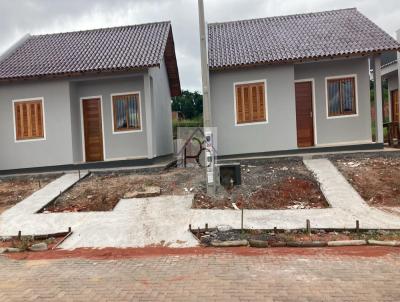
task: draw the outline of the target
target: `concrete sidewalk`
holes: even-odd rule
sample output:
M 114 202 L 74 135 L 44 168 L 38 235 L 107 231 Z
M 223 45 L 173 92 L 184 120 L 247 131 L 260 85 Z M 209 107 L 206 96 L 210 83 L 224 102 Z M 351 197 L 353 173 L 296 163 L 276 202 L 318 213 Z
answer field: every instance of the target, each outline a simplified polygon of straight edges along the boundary
M 193 195 L 177 196 L 163 196 L 152 198 L 121 200 L 112 212 L 103 212 L 59 213 L 45 214 L 34 214 L 47 203 L 58 192 L 60 187 L 65 187 L 77 181 L 77 175 L 65 175 L 47 186 L 0 216 L 0 235 L 15 235 L 21 230 L 23 234 L 45 234 L 66 231 L 68 227 L 72 227 L 74 233 L 67 241 L 63 243 L 62 248 L 71 249 L 82 247 L 142 247 L 150 245 L 161 245 L 173 247 L 190 247 L 198 245 L 197 241 L 188 230 L 189 223 L 193 228 L 202 227 L 208 222 L 209 227 L 214 227 L 220 224 L 228 224 L 236 228 L 240 228 L 241 222 L 241 211 L 229 210 L 209 210 L 191 209 Z M 244 228 L 269 229 L 275 227 L 287 229 L 304 228 L 306 219 L 310 219 L 312 227 L 329 228 L 355 228 L 356 219 L 360 221 L 360 228 L 394 229 L 400 227 L 400 217 L 369 207 L 329 160 L 323 159 L 305 160 L 305 164 L 315 175 L 321 185 L 321 189 L 332 207 L 327 209 L 283 210 L 244 210 Z

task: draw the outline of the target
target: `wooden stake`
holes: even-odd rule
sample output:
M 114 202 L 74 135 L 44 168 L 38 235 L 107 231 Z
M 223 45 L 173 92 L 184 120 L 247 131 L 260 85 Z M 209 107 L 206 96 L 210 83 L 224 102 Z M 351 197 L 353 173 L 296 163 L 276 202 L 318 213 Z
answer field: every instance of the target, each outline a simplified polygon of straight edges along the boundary
M 274 233 L 277 234 L 277 227 L 274 227 Z
M 189 226 L 189 231 L 192 231 L 192 228 L 190 223 Z
M 356 233 L 359 233 L 359 220 L 356 220 Z
M 244 221 L 243 223 L 244 219 L 244 209 L 242 206 L 241 213 L 241 230 L 243 233 L 243 227 Z
M 21 237 L 21 231 L 18 231 L 18 238 L 20 241 Z
M 208 231 L 208 223 L 206 223 L 205 226 L 205 230 Z
M 311 235 L 311 228 L 310 221 L 308 218 L 306 221 L 306 230 L 308 235 Z

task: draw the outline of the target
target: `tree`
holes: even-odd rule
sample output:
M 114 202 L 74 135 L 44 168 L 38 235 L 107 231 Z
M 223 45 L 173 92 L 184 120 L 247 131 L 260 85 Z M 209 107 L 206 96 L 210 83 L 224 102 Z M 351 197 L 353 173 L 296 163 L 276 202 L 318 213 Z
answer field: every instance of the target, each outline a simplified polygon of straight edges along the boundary
M 181 96 L 179 96 L 172 98 L 172 111 L 178 111 L 182 113 L 185 119 L 191 119 L 202 115 L 203 111 L 203 99 L 202 95 L 197 92 L 191 92 L 187 90 L 183 90 Z

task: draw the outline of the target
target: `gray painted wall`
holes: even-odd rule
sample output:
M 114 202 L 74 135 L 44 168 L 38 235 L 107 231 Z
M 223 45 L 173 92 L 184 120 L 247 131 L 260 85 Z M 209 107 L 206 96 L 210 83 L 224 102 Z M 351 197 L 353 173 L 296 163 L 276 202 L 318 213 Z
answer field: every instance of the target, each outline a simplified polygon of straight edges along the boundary
M 356 143 L 371 141 L 371 128 L 369 82 L 369 67 L 367 58 L 339 60 L 293 65 L 292 64 L 251 68 L 238 70 L 215 72 L 210 72 L 210 87 L 213 125 L 217 127 L 218 137 L 217 147 L 219 155 L 250 153 L 297 149 L 297 143 L 295 101 L 294 80 L 314 78 L 315 84 L 317 146 Z M 267 83 L 266 91 L 267 95 L 268 123 L 235 126 L 234 93 L 234 83 L 261 80 L 265 79 Z M 344 75 L 357 74 L 358 110 L 358 116 L 333 119 L 328 119 L 326 113 L 326 106 L 325 77 Z
M 0 157 L 0 170 L 52 165 L 71 164 L 73 160 L 71 132 L 70 94 L 68 81 L 37 81 L 29 82 L 0 85 L 0 136 L 1 140 Z M 46 140 L 15 143 L 14 131 L 12 101 L 18 99 L 35 98 L 44 97 L 44 114 L 45 122 Z
M 398 89 L 398 85 L 399 81 L 398 82 L 398 77 L 399 76 L 395 75 L 389 78 L 388 79 L 388 88 L 389 92 L 393 90 L 394 90 Z
M 316 125 L 317 133 L 317 141 L 318 145 L 364 142 L 372 140 L 371 127 L 369 79 L 369 69 L 368 58 L 336 60 L 322 62 L 310 63 L 295 65 L 295 80 L 314 78 L 315 84 Z M 353 116 L 330 119 L 327 118 L 325 77 L 347 75 L 356 74 L 357 78 L 358 104 L 358 116 Z
M 153 136 L 154 156 L 159 156 L 173 153 L 173 142 L 172 123 L 171 100 L 168 78 L 164 60 L 159 68 L 151 68 L 149 72 L 151 79 L 151 83 L 153 106 L 153 131 L 154 135 Z
M 297 147 L 295 111 L 294 84 L 294 69 L 293 65 L 281 65 L 277 66 L 262 67 L 232 71 L 214 72 L 210 72 L 210 85 L 211 107 L 213 126 L 217 127 L 217 134 L 218 138 L 217 145 L 218 154 L 223 155 L 281 150 L 289 150 Z M 268 123 L 235 126 L 234 93 L 234 82 L 255 81 L 256 80 L 267 80 L 266 93 Z
M 97 79 L 73 82 L 75 92 L 73 98 L 71 98 L 71 108 L 74 108 L 74 113 L 79 112 L 79 119 L 74 121 L 79 125 L 73 129 L 74 145 L 74 154 L 76 154 L 75 161 L 83 161 L 82 154 L 82 138 L 80 98 L 95 96 L 102 96 L 103 134 L 104 132 L 105 158 L 107 160 L 133 158 L 139 158 L 147 157 L 146 126 L 146 112 L 144 104 L 143 75 L 136 76 L 111 78 L 96 80 Z M 112 123 L 111 94 L 140 91 L 140 99 L 142 123 L 142 130 L 133 132 L 123 132 L 115 134 L 113 132 Z
M 64 80 L 26 82 L 0 85 L 0 136 L 2 143 L 0 150 L 0 170 L 36 167 L 84 162 L 81 117 L 81 98 L 97 96 L 102 96 L 102 113 L 105 151 L 105 160 L 115 160 L 133 158 L 143 158 L 152 157 L 148 152 L 146 122 L 147 118 L 151 118 L 153 149 L 154 157 L 173 153 L 172 132 L 171 99 L 166 69 L 164 62 L 160 68 L 153 68 L 149 71 L 152 79 L 152 87 L 150 104 L 153 116 L 146 116 L 144 77 L 144 73 L 136 73 L 131 75 L 87 78 L 78 78 L 70 81 Z M 15 143 L 12 104 L 11 100 L 44 97 L 45 122 L 46 140 Z M 111 101 L 111 94 L 122 93 L 127 92 L 140 92 L 140 98 L 142 126 L 142 131 L 113 133 Z

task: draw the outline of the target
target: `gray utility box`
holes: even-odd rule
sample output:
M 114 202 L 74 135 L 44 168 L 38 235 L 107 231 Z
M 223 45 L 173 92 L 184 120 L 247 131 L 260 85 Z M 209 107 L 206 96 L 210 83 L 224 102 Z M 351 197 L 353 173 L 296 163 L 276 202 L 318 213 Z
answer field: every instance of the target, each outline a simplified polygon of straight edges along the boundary
M 241 167 L 240 163 L 231 163 L 229 164 L 218 164 L 217 167 L 219 172 L 219 176 L 220 184 L 225 187 L 230 187 L 233 183 L 233 186 L 241 185 Z

